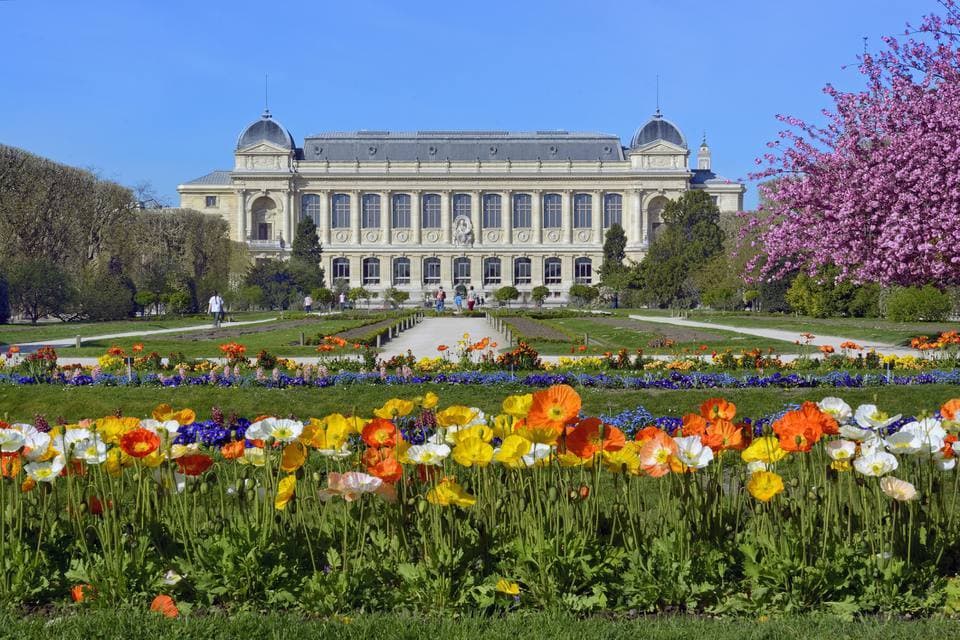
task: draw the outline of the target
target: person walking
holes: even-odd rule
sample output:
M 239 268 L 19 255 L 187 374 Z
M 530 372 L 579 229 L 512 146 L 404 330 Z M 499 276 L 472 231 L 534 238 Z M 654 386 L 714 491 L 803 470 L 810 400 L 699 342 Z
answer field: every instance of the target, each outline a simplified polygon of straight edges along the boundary
M 436 312 L 441 314 L 444 310 L 446 293 L 441 285 L 437 292 L 435 301 L 436 305 Z
M 304 312 L 308 313 L 312 313 L 312 306 L 313 300 L 311 296 L 307 294 L 304 299 L 303 306 L 304 304 Z
M 473 311 L 476 304 L 477 298 L 476 293 L 473 286 L 470 286 L 467 295 L 467 306 L 469 311 Z
M 224 303 L 223 299 L 219 296 L 218 292 L 214 291 L 208 302 L 208 311 L 212 316 L 214 328 L 220 328 L 223 317 Z
M 463 310 L 463 296 L 458 289 L 455 294 L 454 300 L 457 311 L 457 313 L 461 313 Z
M 339 308 L 341 312 L 345 309 L 346 301 L 346 293 L 342 291 L 339 295 Z

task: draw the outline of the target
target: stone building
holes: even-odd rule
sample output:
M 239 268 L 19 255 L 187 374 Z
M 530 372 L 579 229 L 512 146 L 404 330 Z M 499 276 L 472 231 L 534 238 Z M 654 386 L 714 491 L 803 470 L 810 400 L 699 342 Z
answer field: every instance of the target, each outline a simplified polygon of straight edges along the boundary
M 742 209 L 744 185 L 714 175 L 706 139 L 698 149 L 695 169 L 688 168 L 690 150 L 682 131 L 658 112 L 634 134 L 627 148 L 616 135 L 555 130 L 528 132 L 486 131 L 383 131 L 331 132 L 307 136 L 299 148 L 291 134 L 267 112 L 241 132 L 235 148 L 233 169 L 213 172 L 178 186 L 181 206 L 224 217 L 230 224 L 233 239 L 247 244 L 254 258 L 288 257 L 297 221 L 309 215 L 318 228 L 328 282 L 340 280 L 378 292 L 393 287 L 410 292 L 413 301 L 432 296 L 439 286 L 471 285 L 488 296 L 500 286 L 515 285 L 527 299 L 533 286 L 546 285 L 555 299 L 564 300 L 572 283 L 597 284 L 605 229 L 618 222 L 626 231 L 628 259 L 641 259 L 658 227 L 665 204 L 690 189 L 705 190 L 724 214 Z

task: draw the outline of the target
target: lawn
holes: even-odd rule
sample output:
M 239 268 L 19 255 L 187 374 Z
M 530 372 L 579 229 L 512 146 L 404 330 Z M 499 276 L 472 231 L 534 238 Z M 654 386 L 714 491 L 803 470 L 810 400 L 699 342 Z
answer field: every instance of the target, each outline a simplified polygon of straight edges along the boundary
M 115 638 L 153 640 L 260 638 L 266 640 L 292 637 L 291 630 L 296 629 L 296 637 L 323 639 L 361 640 L 396 639 L 491 640 L 527 638 L 558 640 L 581 640 L 585 638 L 626 639 L 710 638 L 714 640 L 742 640 L 792 638 L 835 640 L 850 638 L 893 640 L 917 638 L 949 638 L 956 628 L 956 621 L 947 619 L 908 620 L 871 618 L 849 621 L 822 615 L 794 616 L 768 619 L 742 618 L 714 619 L 691 616 L 642 617 L 631 619 L 600 617 L 577 618 L 564 611 L 551 611 L 529 614 L 509 614 L 503 617 L 417 616 L 409 614 L 380 615 L 366 614 L 326 619 L 310 618 L 289 614 L 247 612 L 233 615 L 199 613 L 172 620 L 128 607 L 117 610 L 70 610 L 22 617 L 9 614 L 0 617 L 0 623 L 9 635 L 24 640 Z
M 498 413 L 504 396 L 529 392 L 530 388 L 519 385 L 488 387 L 442 384 L 395 386 L 367 385 L 362 386 L 288 389 L 187 387 L 175 388 L 29 386 L 0 386 L 0 417 L 8 421 L 32 421 L 36 414 L 43 414 L 51 421 L 60 416 L 70 420 L 107 415 L 119 410 L 128 415 L 146 417 L 157 404 L 168 403 L 176 407 L 191 407 L 198 413 L 198 419 L 207 419 L 213 405 L 245 417 L 266 414 L 306 416 L 321 416 L 336 412 L 347 414 L 371 415 L 372 410 L 392 397 L 411 398 L 431 390 L 440 395 L 440 406 L 459 404 L 479 407 L 488 414 Z M 708 398 L 722 396 L 737 404 L 739 416 L 758 417 L 780 410 L 785 404 L 810 400 L 817 401 L 828 396 L 840 396 L 853 406 L 863 403 L 874 403 L 894 413 L 915 414 L 936 409 L 946 400 L 960 396 L 960 389 L 950 385 L 924 385 L 907 388 L 894 386 L 857 389 L 826 389 L 642 390 L 579 388 L 585 414 L 612 414 L 642 405 L 655 415 L 679 415 L 697 411 L 700 404 Z
M 722 330 L 705 330 L 639 321 L 619 316 L 607 317 L 599 316 L 546 319 L 539 322 L 576 337 L 582 342 L 586 335 L 589 342 L 587 351 L 576 353 L 599 354 L 626 349 L 632 353 L 638 349 L 650 354 L 671 354 L 686 350 L 696 353 L 704 344 L 709 352 L 730 349 L 736 352 L 758 348 L 765 350 L 771 348 L 779 352 L 795 352 L 795 345 L 789 342 L 750 336 Z M 532 340 L 532 346 L 544 355 L 562 355 L 570 353 L 570 343 Z M 664 346 L 667 340 L 672 341 L 672 346 Z
M 958 325 L 947 322 L 930 322 L 900 323 L 874 318 L 829 318 L 823 319 L 776 314 L 718 312 L 708 311 L 691 311 L 686 319 L 702 322 L 709 322 L 721 325 L 783 330 L 844 337 L 859 340 L 868 340 L 892 344 L 909 345 L 910 338 L 920 335 L 935 336 L 942 332 L 958 328 Z M 662 310 L 637 309 L 639 310 L 617 310 L 618 316 L 627 314 L 669 316 L 669 312 Z

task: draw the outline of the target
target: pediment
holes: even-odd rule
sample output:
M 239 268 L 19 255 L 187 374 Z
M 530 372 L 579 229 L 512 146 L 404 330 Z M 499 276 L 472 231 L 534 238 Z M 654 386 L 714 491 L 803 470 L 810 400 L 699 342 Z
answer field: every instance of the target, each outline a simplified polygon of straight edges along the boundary
M 679 153 L 684 154 L 688 153 L 686 148 L 664 141 L 655 141 L 648 144 L 631 150 L 630 154 L 675 154 Z
M 265 142 L 261 142 L 246 148 L 238 150 L 238 154 L 287 154 L 291 151 L 285 148 Z

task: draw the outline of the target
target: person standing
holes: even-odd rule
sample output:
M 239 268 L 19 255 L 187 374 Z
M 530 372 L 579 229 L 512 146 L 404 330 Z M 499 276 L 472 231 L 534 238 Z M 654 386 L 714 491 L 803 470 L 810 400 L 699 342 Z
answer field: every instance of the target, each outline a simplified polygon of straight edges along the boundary
M 458 289 L 455 294 L 454 300 L 457 311 L 457 313 L 461 313 L 463 310 L 463 296 Z
M 345 309 L 346 301 L 346 293 L 342 291 L 339 295 L 339 308 L 341 312 Z
M 477 300 L 476 294 L 473 286 L 470 286 L 467 295 L 467 306 L 469 311 L 473 311 Z
M 435 304 L 436 302 L 436 311 L 441 314 L 444 310 L 446 294 L 442 286 L 440 286 L 436 295 Z
M 218 292 L 214 291 L 208 302 L 208 311 L 212 316 L 214 328 L 219 328 L 223 318 L 224 300 L 219 296 Z
M 312 306 L 313 300 L 311 296 L 307 294 L 304 299 L 303 306 L 304 304 L 304 310 L 307 314 L 312 312 Z

